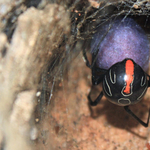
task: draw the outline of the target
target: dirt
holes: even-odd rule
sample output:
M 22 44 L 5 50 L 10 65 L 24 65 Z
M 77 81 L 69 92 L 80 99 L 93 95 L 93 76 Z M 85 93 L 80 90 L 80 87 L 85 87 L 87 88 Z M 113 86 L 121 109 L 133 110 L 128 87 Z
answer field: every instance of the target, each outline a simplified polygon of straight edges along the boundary
M 98 105 L 94 107 L 91 107 L 88 102 L 87 96 L 90 90 L 91 86 L 91 72 L 89 68 L 87 68 L 82 58 L 82 55 L 79 55 L 74 61 L 71 65 L 69 70 L 67 79 L 64 79 L 60 85 L 60 89 L 54 94 L 52 100 L 51 98 L 51 103 L 47 109 L 47 114 L 41 123 L 43 127 L 40 130 L 40 137 L 38 140 L 38 150 L 42 149 L 47 150 L 107 150 L 143 150 L 141 149 L 147 150 L 148 146 L 149 138 L 149 134 L 150 127 L 146 128 L 141 125 L 134 119 L 126 113 L 123 107 L 117 106 L 111 103 L 104 97 L 102 99 Z M 149 96 L 150 90 L 148 90 L 146 96 L 142 101 L 135 105 L 131 106 L 131 110 L 141 119 L 146 122 L 148 115 L 148 106 L 150 95 Z M 101 87 L 96 88 L 94 92 L 95 96 L 99 94 Z

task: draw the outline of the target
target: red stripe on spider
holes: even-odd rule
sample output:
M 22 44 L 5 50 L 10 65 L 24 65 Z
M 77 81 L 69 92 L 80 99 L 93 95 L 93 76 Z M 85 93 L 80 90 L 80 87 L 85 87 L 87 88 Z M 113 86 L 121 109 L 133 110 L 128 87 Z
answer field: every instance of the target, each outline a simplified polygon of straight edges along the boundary
M 125 74 L 126 72 L 125 79 L 126 85 L 124 91 L 124 93 L 129 94 L 131 93 L 131 85 L 133 81 L 134 69 L 134 65 L 132 61 L 133 60 L 127 60 L 125 66 Z

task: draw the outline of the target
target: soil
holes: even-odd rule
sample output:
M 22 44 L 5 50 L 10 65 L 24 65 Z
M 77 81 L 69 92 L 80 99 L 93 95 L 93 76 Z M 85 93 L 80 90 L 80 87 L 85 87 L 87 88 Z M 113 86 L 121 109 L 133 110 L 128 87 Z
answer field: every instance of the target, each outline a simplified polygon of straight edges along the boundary
M 68 73 L 68 77 L 60 83 L 60 87 L 58 91 L 54 93 L 53 97 L 50 104 L 47 109 L 47 114 L 41 123 L 43 127 L 40 131 L 40 137 L 37 144 L 38 150 L 42 149 L 45 150 L 107 150 L 143 150 L 141 149 L 147 150 L 149 145 L 149 133 L 150 127 L 146 128 L 141 125 L 133 118 L 129 115 L 125 111 L 122 106 L 117 106 L 111 103 L 104 97 L 102 99 L 98 105 L 94 107 L 91 107 L 88 102 L 87 96 L 91 88 L 91 70 L 87 68 L 80 54 L 74 61 L 71 65 Z M 148 115 L 148 105 L 150 97 L 150 90 L 148 90 L 146 96 L 142 101 L 137 104 L 130 107 L 133 112 L 146 123 Z M 93 91 L 94 97 L 99 94 L 101 88 L 100 86 Z

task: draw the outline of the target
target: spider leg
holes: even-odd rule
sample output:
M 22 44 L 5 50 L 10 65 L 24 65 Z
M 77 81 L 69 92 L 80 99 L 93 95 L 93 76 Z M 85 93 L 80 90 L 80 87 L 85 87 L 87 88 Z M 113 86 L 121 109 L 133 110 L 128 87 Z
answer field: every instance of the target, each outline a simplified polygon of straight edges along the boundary
M 92 65 L 90 64 L 88 59 L 86 53 L 85 49 L 83 47 L 83 51 L 81 52 L 83 52 L 83 56 L 85 60 L 86 64 L 86 66 L 90 68 L 91 69 L 92 69 Z
M 92 56 L 93 57 L 92 60 L 92 64 L 91 66 L 87 57 L 85 49 L 83 49 L 83 56 L 86 62 L 86 66 L 90 68 L 91 70 L 92 68 L 92 83 L 93 85 L 97 85 L 101 82 L 102 82 L 104 75 L 105 74 L 107 70 L 103 69 L 97 67 L 95 63 L 93 65 L 93 60 L 95 59 L 95 55 L 94 57 Z
M 99 68 L 96 66 L 96 62 L 98 51 L 97 49 L 96 54 L 92 54 L 92 64 L 90 64 L 88 59 L 86 53 L 85 49 L 83 47 L 83 56 L 86 62 L 86 66 L 90 68 L 92 71 L 92 83 L 93 85 L 97 85 L 102 82 L 102 81 L 107 70 Z M 103 96 L 103 92 L 101 92 L 97 98 L 96 97 L 95 101 L 93 101 L 91 100 L 91 96 L 90 96 L 91 94 L 91 90 L 88 96 L 88 99 L 91 106 L 96 106 L 99 102 Z
M 92 83 L 93 85 L 97 85 L 102 82 L 104 75 L 105 74 L 98 75 L 100 76 L 94 76 L 96 75 L 92 74 Z
M 85 48 L 83 48 L 82 54 L 83 52 L 83 57 L 86 63 L 86 66 L 90 68 L 91 69 L 92 69 L 96 62 L 98 55 L 98 51 L 100 50 L 97 49 L 96 53 L 92 53 L 92 61 L 91 65 L 87 57 Z
M 145 127 L 148 127 L 150 114 L 150 108 L 149 111 L 149 115 L 148 116 L 147 123 L 144 122 L 140 119 L 130 110 L 129 106 L 124 106 L 124 109 L 133 117 L 141 124 Z
M 90 96 L 91 92 L 90 92 L 88 96 L 88 99 L 91 106 L 96 106 L 100 101 L 103 96 L 103 92 L 101 92 L 97 98 L 96 97 L 95 101 L 92 101 Z
M 93 85 L 97 85 L 102 82 L 105 74 L 106 74 L 107 70 L 106 69 L 102 69 L 97 67 L 95 63 L 92 69 L 92 83 Z

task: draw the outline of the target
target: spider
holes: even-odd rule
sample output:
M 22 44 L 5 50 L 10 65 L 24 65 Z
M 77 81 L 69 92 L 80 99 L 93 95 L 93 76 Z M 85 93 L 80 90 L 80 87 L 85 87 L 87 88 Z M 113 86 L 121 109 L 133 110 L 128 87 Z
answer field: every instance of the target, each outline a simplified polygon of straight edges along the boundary
M 83 55 L 85 59 L 87 67 L 91 68 L 92 74 L 92 84 L 95 85 L 102 83 L 102 90 L 97 98 L 93 101 L 91 98 L 91 92 L 89 93 L 88 98 L 90 105 L 95 106 L 99 103 L 103 95 L 111 102 L 119 106 L 123 106 L 125 110 L 141 124 L 145 127 L 148 127 L 149 122 L 150 110 L 149 108 L 149 113 L 148 118 L 146 123 L 140 119 L 130 110 L 129 105 L 135 104 L 141 101 L 147 90 L 150 85 L 150 76 L 145 72 L 148 68 L 149 56 L 149 44 L 148 39 L 142 28 L 132 19 L 130 18 L 123 19 L 122 17 L 111 22 L 107 22 L 102 28 L 98 29 L 93 38 L 91 44 L 92 63 L 90 64 L 87 58 L 86 53 L 84 48 Z M 102 34 L 106 33 L 105 36 Z M 110 24 L 112 25 L 110 29 Z

